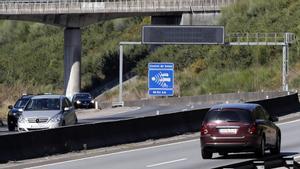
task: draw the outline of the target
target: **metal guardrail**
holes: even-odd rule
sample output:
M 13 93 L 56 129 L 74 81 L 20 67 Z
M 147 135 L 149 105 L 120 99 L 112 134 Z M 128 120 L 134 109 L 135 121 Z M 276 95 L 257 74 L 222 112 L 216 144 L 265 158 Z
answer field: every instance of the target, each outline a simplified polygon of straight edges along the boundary
M 199 11 L 219 11 L 223 7 L 227 6 L 236 2 L 238 0 L 97 0 L 33 0 L 0 0 L 0 15 L 10 15 L 33 14 L 41 14 L 84 13 L 107 13 L 130 12 L 183 12 L 192 11 L 190 12 Z
M 226 42 L 230 44 L 239 45 L 283 45 L 295 43 L 296 39 L 296 37 L 294 33 L 234 33 L 232 34 L 227 34 L 226 37 Z

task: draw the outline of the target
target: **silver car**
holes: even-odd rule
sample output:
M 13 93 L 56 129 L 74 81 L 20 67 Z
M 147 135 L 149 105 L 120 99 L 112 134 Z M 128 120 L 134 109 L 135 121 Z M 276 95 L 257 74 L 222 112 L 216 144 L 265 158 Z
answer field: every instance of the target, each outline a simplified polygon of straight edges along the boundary
M 55 128 L 61 126 L 76 124 L 77 122 L 77 117 L 75 113 L 75 110 L 72 104 L 66 96 L 60 95 L 39 95 L 31 98 L 31 99 L 26 105 L 22 114 L 18 120 L 18 131 L 26 131 L 42 129 L 46 129 Z

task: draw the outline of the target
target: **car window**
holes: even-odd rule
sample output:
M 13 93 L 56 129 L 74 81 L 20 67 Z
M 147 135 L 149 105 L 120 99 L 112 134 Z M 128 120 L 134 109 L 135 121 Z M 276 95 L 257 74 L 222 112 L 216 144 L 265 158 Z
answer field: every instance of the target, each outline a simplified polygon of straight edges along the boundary
M 36 111 L 37 110 L 60 110 L 60 100 L 55 98 L 41 98 L 37 99 L 31 99 L 27 105 L 25 109 L 26 110 Z
M 218 121 L 236 122 L 249 122 L 251 121 L 251 117 L 250 112 L 245 110 L 239 109 L 224 109 L 220 110 L 213 110 L 208 112 L 206 116 L 205 121 L 209 122 Z
M 261 107 L 258 107 L 255 111 L 255 118 L 258 119 L 263 120 L 267 120 L 266 113 Z
M 91 95 L 88 93 L 84 93 L 80 94 L 76 94 L 74 98 L 75 100 L 86 99 L 91 99 Z
M 265 109 L 261 108 L 264 114 L 265 119 L 268 120 L 270 119 L 270 115 L 269 114 Z
M 63 99 L 63 108 L 68 107 L 70 107 L 66 99 Z
M 68 107 L 72 107 L 73 106 L 69 99 L 67 98 L 65 98 L 66 104 L 67 102 Z
M 15 104 L 14 107 L 17 108 L 24 108 L 26 104 L 29 100 L 29 98 L 25 98 L 27 99 L 24 98 L 23 99 L 19 99 Z

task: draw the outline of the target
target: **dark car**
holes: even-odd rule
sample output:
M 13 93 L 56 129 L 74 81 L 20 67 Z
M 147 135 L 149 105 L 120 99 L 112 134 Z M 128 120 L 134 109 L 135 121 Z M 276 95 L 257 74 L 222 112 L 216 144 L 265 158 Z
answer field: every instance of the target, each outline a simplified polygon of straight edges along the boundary
M 22 113 L 23 109 L 26 105 L 30 99 L 34 95 L 23 95 L 22 97 L 17 100 L 14 106 L 10 105 L 9 107 L 8 105 L 9 112 L 8 110 L 7 120 L 8 130 L 10 131 L 14 131 L 17 126 L 18 119 L 19 117 Z
M 93 108 L 94 106 L 94 101 L 90 93 L 77 93 L 73 95 L 72 99 L 72 103 L 73 103 L 75 108 Z
M 259 157 L 264 156 L 266 150 L 270 150 L 271 154 L 276 154 L 280 153 L 281 139 L 281 134 L 280 130 L 273 122 L 278 120 L 278 118 L 274 116 L 270 116 L 262 106 L 255 104 L 240 103 L 238 104 L 224 104 L 213 106 L 207 113 L 204 118 L 201 128 L 201 150 L 203 159 L 207 159 L 212 158 L 213 153 L 218 153 L 221 155 L 226 155 L 233 152 L 254 152 Z

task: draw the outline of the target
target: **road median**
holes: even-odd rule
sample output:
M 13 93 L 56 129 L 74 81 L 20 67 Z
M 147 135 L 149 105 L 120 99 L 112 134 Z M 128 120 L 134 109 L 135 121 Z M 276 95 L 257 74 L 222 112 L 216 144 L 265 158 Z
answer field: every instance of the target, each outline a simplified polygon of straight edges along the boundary
M 41 157 L 51 155 L 84 150 L 130 143 L 140 142 L 153 139 L 165 138 L 188 133 L 198 132 L 203 118 L 208 109 L 201 109 L 197 110 L 192 110 L 168 114 L 145 117 L 111 122 L 97 123 L 63 127 L 49 130 L 44 130 L 6 135 L 0 136 L 0 162 L 4 163 L 9 161 L 13 161 Z M 276 115 L 284 115 L 293 110 L 299 109 L 298 93 L 296 93 L 276 98 L 258 101 L 259 103 L 267 105 L 266 109 L 276 110 Z

